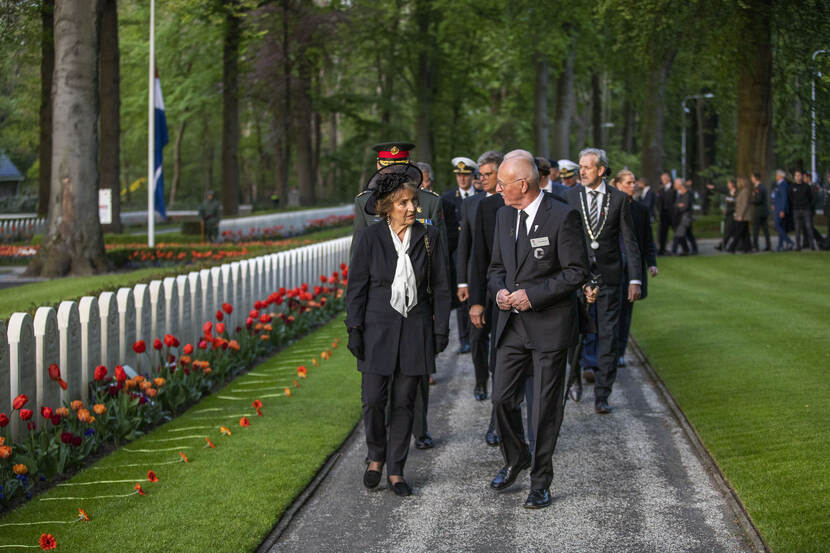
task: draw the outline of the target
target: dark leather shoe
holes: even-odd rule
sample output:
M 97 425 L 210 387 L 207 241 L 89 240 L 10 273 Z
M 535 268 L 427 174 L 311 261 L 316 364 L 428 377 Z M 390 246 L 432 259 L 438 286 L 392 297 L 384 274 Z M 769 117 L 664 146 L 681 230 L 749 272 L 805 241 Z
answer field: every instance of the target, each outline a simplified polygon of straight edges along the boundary
M 570 398 L 575 402 L 579 402 L 582 398 L 583 390 L 581 383 L 574 382 L 569 389 L 568 393 Z
M 457 351 L 458 354 L 463 354 L 470 353 L 471 349 L 471 347 L 469 343 L 464 343 L 466 344 L 461 344 L 461 345 Z
M 499 445 L 500 441 L 498 436 L 494 430 L 488 430 L 485 436 L 486 445 L 494 447 Z
M 523 506 L 528 509 L 538 509 L 547 507 L 551 505 L 551 496 L 549 490 L 544 488 L 542 489 L 531 489 L 531 490 Z
M 595 402 L 595 412 L 598 414 L 608 414 L 611 412 L 611 408 L 608 403 L 606 399 L 597 399 Z
M 503 490 L 511 486 L 515 482 L 522 470 L 530 467 L 531 461 L 529 457 L 515 466 L 505 466 L 500 469 L 495 478 L 491 481 L 490 486 L 493 489 L 499 491 Z
M 476 386 L 474 390 L 474 398 L 478 401 L 483 401 L 487 399 L 487 393 L 486 388 L 482 387 Z
M 594 368 L 586 368 L 585 370 L 584 368 L 582 373 L 586 383 L 592 384 L 596 381 L 595 380 Z
M 412 489 L 404 479 L 393 484 L 389 478 L 387 477 L 388 486 L 395 494 L 401 497 L 406 497 L 412 495 Z
M 364 486 L 369 489 L 375 488 L 379 483 L 381 479 L 381 471 L 371 470 L 367 468 L 364 473 L 363 480 Z
M 415 439 L 415 447 L 418 449 L 430 449 L 434 447 L 433 440 L 428 432 L 422 437 Z

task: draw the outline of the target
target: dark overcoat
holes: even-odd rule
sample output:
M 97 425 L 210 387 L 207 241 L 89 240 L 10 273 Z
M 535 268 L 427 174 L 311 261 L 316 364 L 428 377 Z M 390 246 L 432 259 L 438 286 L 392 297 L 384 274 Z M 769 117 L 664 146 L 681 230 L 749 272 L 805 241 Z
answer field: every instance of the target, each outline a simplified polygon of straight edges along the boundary
M 435 354 L 434 334 L 449 334 L 450 293 L 447 277 L 445 246 L 437 228 L 416 221 L 412 226 L 409 254 L 415 275 L 418 294 L 418 304 L 404 317 L 390 305 L 391 289 L 397 262 L 397 255 L 388 225 L 383 222 L 370 225 L 356 235 L 348 278 L 346 305 L 346 324 L 348 328 L 361 328 L 363 333 L 365 360 L 358 360 L 358 370 L 365 373 L 393 375 L 398 362 L 403 375 L 420 376 L 434 372 Z M 429 239 L 429 260 L 424 237 Z M 427 293 L 428 283 L 433 293 Z

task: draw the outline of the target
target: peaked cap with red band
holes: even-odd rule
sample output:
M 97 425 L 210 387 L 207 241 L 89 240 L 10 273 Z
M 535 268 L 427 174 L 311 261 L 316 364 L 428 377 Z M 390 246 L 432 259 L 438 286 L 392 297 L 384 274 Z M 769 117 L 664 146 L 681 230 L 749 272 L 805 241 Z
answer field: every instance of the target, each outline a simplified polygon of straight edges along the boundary
M 373 146 L 372 149 L 378 153 L 377 160 L 381 165 L 386 165 L 409 162 L 409 151 L 415 148 L 415 144 L 407 142 L 385 142 Z

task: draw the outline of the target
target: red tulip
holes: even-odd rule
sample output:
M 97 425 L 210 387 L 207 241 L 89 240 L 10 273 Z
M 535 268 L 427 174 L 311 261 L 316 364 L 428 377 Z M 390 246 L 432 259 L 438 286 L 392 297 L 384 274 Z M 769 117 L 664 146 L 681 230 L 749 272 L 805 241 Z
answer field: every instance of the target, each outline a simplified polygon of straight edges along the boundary
M 100 365 L 95 368 L 94 373 L 94 378 L 96 381 L 100 381 L 104 379 L 107 375 L 107 370 L 105 366 L 101 365 Z
M 223 312 L 221 310 L 217 310 L 215 318 L 219 321 L 222 321 L 224 316 Z
M 24 394 L 19 394 L 14 400 L 12 406 L 14 410 L 20 410 L 28 401 L 28 397 Z
M 55 380 L 60 380 L 61 377 L 60 372 L 59 366 L 56 364 L 52 363 L 51 365 L 50 363 L 48 370 L 50 379 Z
M 276 305 L 281 305 L 283 302 L 283 296 L 281 295 L 276 297 L 274 303 L 278 304 Z
M 305 292 L 308 290 L 309 286 L 307 283 L 303 283 L 301 286 L 302 291 Z
M 189 344 L 189 343 L 185 345 L 183 349 L 183 353 L 186 355 L 190 355 L 192 354 L 194 349 L 192 344 Z
M 225 324 L 220 322 L 216 324 L 216 330 L 217 334 L 224 334 L 225 330 Z
M 9 417 L 4 413 L 0 413 L 0 428 L 7 426 L 9 422 Z
M 61 442 L 65 444 L 71 444 L 73 439 L 73 434 L 69 432 L 62 432 L 61 435 Z
M 208 344 L 209 343 L 205 340 L 200 340 L 198 344 L 198 348 L 201 349 L 206 349 Z
M 127 375 L 124 369 L 121 365 L 117 365 L 115 368 L 115 376 L 117 381 L 119 382 L 123 382 L 127 379 Z
M 135 352 L 135 353 L 140 354 L 145 352 L 146 350 L 146 344 L 144 340 L 139 340 L 134 343 L 132 347 Z
M 253 318 L 252 317 L 248 317 L 246 320 L 246 326 L 248 327 L 252 326 L 253 322 Z
M 30 420 L 32 418 L 33 414 L 32 410 L 26 409 L 22 409 L 19 413 L 20 419 L 24 421 Z
M 153 345 L 154 349 L 159 350 L 161 350 L 163 346 L 162 341 L 157 338 L 155 339 L 154 340 Z
M 53 426 L 57 426 L 60 425 L 62 419 L 60 415 L 56 414 L 53 414 L 50 419 Z
M 222 309 L 225 313 L 230 314 L 232 313 L 233 309 L 232 305 L 228 303 L 223 303 L 222 305 Z
M 41 414 L 43 418 L 47 419 L 51 419 L 53 413 L 51 408 L 44 406 L 41 409 Z
M 324 275 L 320 275 L 320 280 L 322 283 L 326 283 L 328 280 L 328 278 Z
M 203 332 L 205 336 L 210 336 L 210 335 L 212 331 L 213 323 L 209 321 L 203 324 Z
M 251 310 L 249 313 L 249 317 L 257 318 L 259 315 L 259 311 L 257 310 Z

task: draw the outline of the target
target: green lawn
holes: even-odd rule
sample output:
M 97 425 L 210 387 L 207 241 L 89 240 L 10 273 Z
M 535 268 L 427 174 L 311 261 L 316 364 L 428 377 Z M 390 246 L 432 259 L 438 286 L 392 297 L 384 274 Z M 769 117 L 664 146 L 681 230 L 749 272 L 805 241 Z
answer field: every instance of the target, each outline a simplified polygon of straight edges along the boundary
M 342 443 L 361 416 L 360 376 L 345 345 L 346 335 L 342 317 L 303 339 L 203 401 L 173 421 L 108 456 L 68 481 L 70 485 L 123 479 L 127 482 L 58 486 L 0 519 L 0 544 L 36 544 L 41 533 L 52 533 L 58 541 L 59 551 L 108 552 L 118 551 L 211 552 L 238 553 L 255 550 L 296 496 L 303 490 L 333 451 Z M 128 494 L 152 469 L 160 482 L 140 482 L 147 496 L 89 499 L 96 496 Z M 86 523 L 7 526 L 3 524 L 74 520 L 80 507 L 92 518 Z M 300 363 L 308 368 L 308 378 L 296 389 L 292 383 Z M 320 360 L 320 352 L 328 348 L 336 337 L 342 341 L 330 360 Z M 267 397 L 287 385 L 292 387 L 291 397 Z M 264 416 L 257 417 L 250 403 L 261 398 Z M 247 413 L 252 426 L 242 429 L 238 420 Z M 276 382 L 276 390 L 265 389 L 264 379 Z M 177 462 L 180 450 L 188 456 L 190 463 Z M 220 424 L 230 429 L 232 436 L 220 435 Z M 217 447 L 206 448 L 206 435 Z M 313 356 L 321 362 L 319 368 L 310 363 Z M 154 450 L 146 453 L 128 450 Z
M 71 277 L 34 283 L 0 290 L 0 319 L 7 320 L 12 313 L 20 311 L 32 312 L 42 305 L 56 305 L 65 300 L 74 300 L 87 295 L 93 295 L 108 290 L 114 291 L 121 287 L 130 286 L 151 280 L 172 276 L 226 262 L 226 261 L 189 266 L 157 267 L 127 272 L 111 273 L 87 277 Z M 324 241 L 352 234 L 352 228 L 349 226 L 323 230 L 296 237 L 302 243 Z M 298 246 L 290 246 L 283 247 L 271 247 L 259 246 L 250 248 L 249 258 Z
M 661 259 L 659 277 L 650 282 L 648 299 L 637 305 L 632 332 L 732 485 L 736 490 L 773 552 L 827 552 L 830 542 L 830 297 L 830 254 L 819 252 Z

